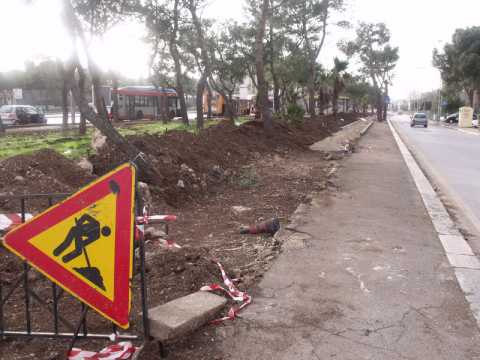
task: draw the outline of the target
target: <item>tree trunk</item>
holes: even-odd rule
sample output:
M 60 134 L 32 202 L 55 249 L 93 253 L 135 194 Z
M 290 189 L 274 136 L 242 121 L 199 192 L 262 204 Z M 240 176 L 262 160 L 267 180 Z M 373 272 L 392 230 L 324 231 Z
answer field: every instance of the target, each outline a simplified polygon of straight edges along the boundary
M 204 93 L 207 80 L 211 74 L 210 60 L 205 39 L 201 22 L 197 14 L 197 9 L 198 3 L 194 0 L 189 0 L 188 7 L 192 17 L 192 21 L 196 32 L 198 45 L 197 46 L 201 49 L 200 54 L 203 65 L 203 72 L 201 68 L 200 71 L 202 74 L 201 78 L 197 84 L 197 97 L 196 101 L 197 113 L 197 129 L 203 129 L 204 125 L 203 110 L 203 93 Z
M 63 81 L 61 98 L 62 100 L 62 125 L 63 129 L 66 129 L 68 125 L 68 117 L 69 113 L 68 100 L 68 95 L 69 91 L 68 86 L 69 80 L 67 79 L 67 75 L 64 69 L 63 76 Z
M 180 59 L 180 55 L 177 48 L 176 44 L 171 41 L 169 46 L 171 55 L 174 61 L 175 73 L 175 79 L 177 94 L 180 104 L 181 115 L 183 124 L 188 126 L 189 122 L 186 103 L 184 90 L 183 85 L 183 74 Z
M 0 136 L 6 135 L 5 134 L 5 129 L 2 121 L 0 117 Z
M 384 121 L 383 120 L 383 108 L 382 95 L 380 91 L 378 91 L 377 96 L 377 102 L 376 106 L 377 112 L 377 120 L 380 122 Z
M 269 33 L 270 39 L 270 71 L 272 76 L 273 90 L 273 109 L 275 113 L 280 112 L 280 88 L 278 78 L 276 71 L 275 62 L 275 50 L 274 41 L 273 26 L 270 22 L 270 35 Z
M 226 93 L 225 100 L 226 98 L 225 107 L 226 105 L 225 113 L 225 117 L 228 119 L 233 123 L 236 116 L 236 112 L 235 110 L 233 98 L 233 94 L 231 93 L 227 94 Z
M 336 119 L 337 121 L 338 109 L 339 89 L 338 86 L 338 79 L 335 79 L 335 85 L 334 83 L 332 102 L 332 108 L 335 121 Z
M 116 75 L 114 73 L 113 78 L 113 110 L 112 108 L 113 120 L 115 122 L 119 122 L 119 111 L 118 92 L 118 79 Z
M 467 90 L 468 101 L 468 105 L 473 108 L 474 104 L 474 99 L 475 91 L 472 89 L 468 89 L 470 90 Z
M 383 111 L 383 115 L 382 120 L 386 122 L 387 118 L 388 104 L 386 100 L 388 99 L 389 95 L 389 90 L 388 83 L 386 83 L 385 86 L 385 93 L 383 98 L 382 99 Z
M 207 119 L 212 119 L 212 96 L 213 98 L 212 90 L 209 83 L 207 82 L 206 81 L 207 97 Z M 217 108 L 217 114 L 218 112 L 219 108 L 218 110 Z M 225 99 L 224 99 L 225 101 L 227 100 Z
M 310 113 L 310 106 L 308 101 L 307 100 L 303 90 L 302 91 L 302 99 L 307 113 Z
M 265 36 L 266 26 L 269 15 L 270 7 L 270 0 L 263 0 L 261 8 L 259 23 L 258 22 L 255 43 L 255 59 L 257 79 L 259 111 L 265 128 L 269 133 L 273 128 L 272 115 L 271 115 L 268 98 L 268 89 L 265 77 L 264 60 L 264 45 L 263 40 Z
M 84 117 L 105 135 L 109 141 L 118 147 L 118 149 L 126 154 L 138 167 L 140 171 L 140 175 L 153 182 L 158 183 L 162 176 L 152 166 L 145 155 L 132 144 L 127 141 L 113 126 L 111 122 L 101 114 L 96 114 L 94 110 L 90 107 L 84 93 L 79 90 L 78 84 L 75 84 L 75 80 L 73 77 L 67 87 L 71 89 L 81 113 Z M 73 34 L 77 34 L 81 41 L 83 49 L 85 52 L 94 88 L 94 93 L 98 94 L 99 81 L 98 72 L 93 62 L 90 57 L 82 28 L 72 6 L 70 0 L 64 0 L 64 23 L 68 25 L 67 30 L 71 35 L 71 40 L 74 45 L 76 40 Z M 75 51 L 72 63 L 76 65 L 80 75 L 81 68 L 78 55 Z M 95 103 L 101 103 L 101 99 L 95 99 Z M 72 66 L 74 72 L 75 66 Z
M 76 118 L 76 106 L 75 101 L 73 95 L 70 91 L 70 100 L 71 120 L 71 124 L 75 124 Z
M 309 98 L 308 102 L 309 104 L 309 113 L 312 119 L 313 118 L 314 118 L 316 114 L 315 103 L 315 74 L 316 76 L 315 69 L 315 65 L 311 65 L 310 68 L 309 74 L 309 78 L 307 82 L 307 90 Z
M 179 0 L 175 0 L 174 4 L 173 25 L 173 30 L 170 38 L 169 45 L 170 52 L 172 57 L 174 61 L 175 77 L 176 87 L 178 99 L 180 100 L 180 108 L 183 125 L 189 126 L 189 122 L 185 97 L 185 94 L 183 86 L 183 73 L 181 63 L 180 56 L 177 45 L 177 40 L 179 17 Z
M 204 128 L 203 99 L 203 95 L 205 90 L 206 84 L 206 76 L 202 75 L 197 84 L 196 99 L 197 119 L 196 124 L 197 122 L 197 129 L 200 130 Z
M 78 69 L 79 81 L 78 80 L 79 91 L 82 95 L 82 97 L 83 97 L 85 93 L 85 89 L 86 75 L 83 69 L 84 68 L 79 67 Z M 86 133 L 86 119 L 85 115 L 81 112 L 80 113 L 80 120 L 79 131 L 79 135 L 85 135 Z M 74 97 L 73 90 L 72 92 L 72 97 Z
M 323 87 L 320 87 L 319 92 L 319 113 L 320 115 L 324 115 L 325 107 L 325 96 Z

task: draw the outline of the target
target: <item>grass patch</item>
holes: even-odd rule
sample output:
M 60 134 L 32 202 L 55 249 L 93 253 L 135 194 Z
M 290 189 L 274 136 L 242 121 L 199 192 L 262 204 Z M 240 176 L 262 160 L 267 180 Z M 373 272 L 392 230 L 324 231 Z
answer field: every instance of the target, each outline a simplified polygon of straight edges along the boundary
M 17 155 L 30 153 L 42 149 L 52 149 L 70 158 L 75 159 L 88 155 L 91 150 L 90 145 L 91 139 L 91 135 L 79 136 L 71 131 L 67 133 L 57 132 L 48 132 L 42 133 L 38 132 L 33 134 L 29 133 L 22 133 L 0 137 L 0 159 Z
M 58 131 L 46 131 L 32 133 L 28 132 L 11 134 L 0 137 L 0 159 L 22 154 L 26 154 L 43 149 L 52 149 L 71 159 L 77 159 L 91 155 L 92 150 L 91 147 L 91 137 L 93 132 L 93 128 L 88 128 L 86 136 L 78 136 L 78 130 L 70 130 L 66 132 Z M 182 131 L 197 132 L 195 124 L 186 126 L 179 122 L 172 122 L 165 124 L 161 122 L 151 122 L 151 123 L 132 125 L 124 125 L 117 128 L 120 133 L 125 136 L 132 135 L 140 135 L 144 134 L 161 135 L 173 130 Z M 218 124 L 219 120 L 209 120 L 205 122 L 205 128 L 211 126 Z

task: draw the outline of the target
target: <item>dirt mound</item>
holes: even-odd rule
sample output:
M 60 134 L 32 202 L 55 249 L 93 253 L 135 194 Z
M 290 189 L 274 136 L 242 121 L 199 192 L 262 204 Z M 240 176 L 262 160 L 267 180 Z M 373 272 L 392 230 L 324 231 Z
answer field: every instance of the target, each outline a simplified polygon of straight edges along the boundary
M 69 193 L 79 188 L 94 179 L 94 176 L 88 174 L 69 159 L 50 149 L 46 149 L 27 155 L 19 155 L 0 161 L 0 195 L 7 195 L 34 194 L 47 193 Z M 14 201 L 0 200 L 0 211 L 19 211 L 19 201 Z M 39 211 L 47 207 L 46 200 L 32 200 L 27 203 L 27 210 L 31 212 Z
M 127 137 L 139 150 L 147 154 L 153 165 L 161 175 L 161 178 L 148 180 L 157 199 L 162 199 L 171 205 L 175 206 L 196 198 L 208 191 L 212 191 L 221 182 L 233 172 L 229 170 L 237 168 L 253 157 L 259 157 L 263 154 L 287 151 L 304 148 L 338 130 L 337 122 L 330 116 L 306 121 L 302 126 L 296 127 L 279 122 L 275 122 L 273 131 L 267 132 L 260 121 L 250 121 L 238 127 L 228 121 L 224 121 L 217 125 L 203 130 L 197 135 L 182 131 L 175 131 L 169 132 L 164 135 L 151 135 L 133 136 Z M 90 160 L 94 166 L 94 172 L 100 175 L 129 160 L 125 155 L 114 146 L 110 145 L 103 148 L 99 154 L 92 156 Z M 356 119 L 358 115 L 346 114 L 341 116 L 346 124 Z

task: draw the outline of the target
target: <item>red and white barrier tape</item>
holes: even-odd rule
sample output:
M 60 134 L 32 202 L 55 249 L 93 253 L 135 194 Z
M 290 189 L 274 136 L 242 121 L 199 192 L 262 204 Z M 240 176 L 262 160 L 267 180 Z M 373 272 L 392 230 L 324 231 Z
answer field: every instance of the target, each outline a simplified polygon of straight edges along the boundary
M 120 342 L 120 343 L 111 345 L 98 352 L 84 351 L 77 348 L 73 348 L 68 355 L 68 360 L 124 360 L 131 359 L 137 349 L 131 342 Z
M 144 224 L 153 223 L 153 224 L 161 222 L 173 222 L 177 220 L 177 216 L 175 215 L 153 215 L 149 216 L 139 216 L 136 218 L 137 224 Z
M 228 320 L 234 320 L 238 315 L 238 313 L 252 302 L 252 297 L 245 292 L 241 292 L 235 285 L 233 280 L 228 277 L 222 265 L 218 261 L 216 263 L 220 270 L 226 288 L 218 284 L 214 284 L 207 286 L 202 287 L 200 290 L 203 291 L 213 291 L 220 290 L 224 292 L 233 300 L 238 303 L 238 305 L 232 306 L 228 312 L 227 316 L 211 321 L 211 323 L 216 325 Z
M 12 228 L 22 223 L 22 219 L 21 214 L 15 213 L 11 214 L 0 214 L 0 230 L 1 232 L 10 230 Z M 26 213 L 25 215 L 25 219 L 26 221 L 32 218 L 34 216 L 31 214 Z

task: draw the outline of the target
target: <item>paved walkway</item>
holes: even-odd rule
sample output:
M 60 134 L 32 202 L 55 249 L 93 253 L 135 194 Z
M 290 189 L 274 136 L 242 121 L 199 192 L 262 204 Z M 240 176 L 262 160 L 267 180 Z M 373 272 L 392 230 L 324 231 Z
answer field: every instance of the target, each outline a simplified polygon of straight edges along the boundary
M 226 359 L 349 359 L 353 360 L 368 359 L 449 359 L 480 359 L 480 333 L 463 294 L 458 284 L 410 174 L 386 124 L 375 124 L 358 147 L 358 152 L 346 161 L 339 175 L 340 191 L 333 196 L 320 195 L 305 214 L 305 221 L 296 230 L 306 239 L 306 247 L 291 246 L 278 259 L 260 284 L 254 302 L 233 326 L 222 330 L 228 335 L 222 346 Z

